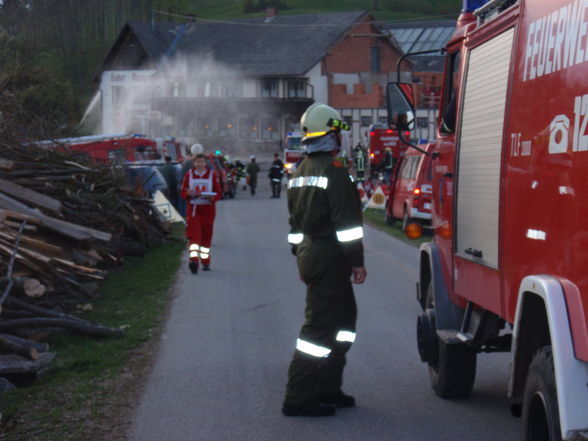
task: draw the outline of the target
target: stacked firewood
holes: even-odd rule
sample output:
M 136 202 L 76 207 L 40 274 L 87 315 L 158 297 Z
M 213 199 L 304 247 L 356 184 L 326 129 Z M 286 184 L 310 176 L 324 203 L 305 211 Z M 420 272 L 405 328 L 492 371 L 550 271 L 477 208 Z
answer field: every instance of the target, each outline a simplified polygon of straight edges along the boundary
M 87 304 L 96 296 L 97 282 L 105 278 L 108 269 L 120 265 L 125 255 L 141 256 L 152 246 L 165 241 L 166 227 L 154 210 L 150 199 L 138 195 L 127 189 L 124 171 L 114 167 L 96 167 L 48 149 L 32 146 L 4 146 L 0 144 L 0 376 L 35 373 L 53 359 L 46 344 L 38 342 L 39 338 L 56 329 L 65 329 L 97 336 L 122 336 L 122 330 L 104 327 L 79 318 L 69 313 L 76 307 Z

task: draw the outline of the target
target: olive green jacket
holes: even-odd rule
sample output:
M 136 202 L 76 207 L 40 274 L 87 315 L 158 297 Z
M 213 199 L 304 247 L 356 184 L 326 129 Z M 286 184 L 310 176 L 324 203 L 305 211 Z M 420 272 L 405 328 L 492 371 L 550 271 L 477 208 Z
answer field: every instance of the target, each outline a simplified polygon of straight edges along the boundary
M 288 184 L 288 201 L 291 231 L 289 235 L 289 241 L 291 245 L 296 246 L 306 239 L 310 239 L 314 237 L 331 237 L 338 242 L 350 264 L 354 267 L 361 267 L 364 263 L 362 239 L 363 235 L 362 209 L 359 194 L 355 185 L 350 178 L 347 168 L 337 161 L 328 153 L 316 153 L 308 156 L 300 165 Z

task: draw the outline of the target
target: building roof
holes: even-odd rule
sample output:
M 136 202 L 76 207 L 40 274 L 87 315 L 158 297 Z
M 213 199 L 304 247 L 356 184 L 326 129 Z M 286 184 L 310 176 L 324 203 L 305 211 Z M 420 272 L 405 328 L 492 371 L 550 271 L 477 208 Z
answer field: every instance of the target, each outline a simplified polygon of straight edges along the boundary
M 127 30 L 132 31 L 153 61 L 158 61 L 167 56 L 206 56 L 213 54 L 215 60 L 228 66 L 234 66 L 244 75 L 282 76 L 287 75 L 304 75 L 323 58 L 334 45 L 357 23 L 368 14 L 366 10 L 348 12 L 277 16 L 268 21 L 264 18 L 237 19 L 229 21 L 198 20 L 183 25 L 170 23 L 129 22 Z M 120 36 L 107 59 L 115 55 L 117 44 L 122 44 L 124 40 Z
M 128 25 L 138 39 L 145 50 L 153 59 L 158 59 L 162 57 L 177 35 L 178 26 L 176 23 L 160 22 L 153 27 L 151 23 L 145 22 L 129 21 Z
M 443 20 L 439 21 L 420 21 L 396 23 L 389 23 L 384 25 L 383 28 L 392 34 L 397 42 L 405 53 L 432 50 L 444 47 L 447 43 L 455 31 L 456 26 L 456 22 L 452 20 Z
M 455 32 L 456 22 L 452 20 L 436 20 L 434 21 L 416 21 L 397 23 L 388 23 L 383 25 L 382 29 L 390 34 L 404 53 L 419 52 L 444 48 Z M 410 60 L 413 64 L 413 70 L 417 72 L 442 72 L 444 65 L 444 58 L 441 54 L 437 55 L 433 54 L 424 54 L 410 57 Z

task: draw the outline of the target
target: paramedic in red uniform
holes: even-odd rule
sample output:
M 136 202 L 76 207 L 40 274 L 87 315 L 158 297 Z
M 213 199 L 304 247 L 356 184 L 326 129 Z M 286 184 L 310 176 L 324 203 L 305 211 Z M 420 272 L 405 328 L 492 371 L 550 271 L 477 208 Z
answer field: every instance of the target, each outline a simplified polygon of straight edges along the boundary
M 204 271 L 210 270 L 210 253 L 216 209 L 215 204 L 220 198 L 221 190 L 219 182 L 214 172 L 207 166 L 205 154 L 196 154 L 193 161 L 194 167 L 186 172 L 182 182 L 181 195 L 187 201 L 186 214 L 187 221 L 186 234 L 189 244 L 189 267 L 192 273 L 197 273 L 201 261 Z

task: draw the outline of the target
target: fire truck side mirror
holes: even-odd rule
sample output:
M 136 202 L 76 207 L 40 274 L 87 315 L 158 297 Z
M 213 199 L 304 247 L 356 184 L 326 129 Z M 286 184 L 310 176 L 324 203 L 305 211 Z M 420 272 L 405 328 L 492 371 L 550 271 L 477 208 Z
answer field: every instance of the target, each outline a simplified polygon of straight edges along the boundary
M 409 131 L 413 130 L 415 125 L 414 96 L 412 85 L 405 83 L 388 83 L 387 88 L 387 100 L 388 122 L 390 128 L 399 131 Z

